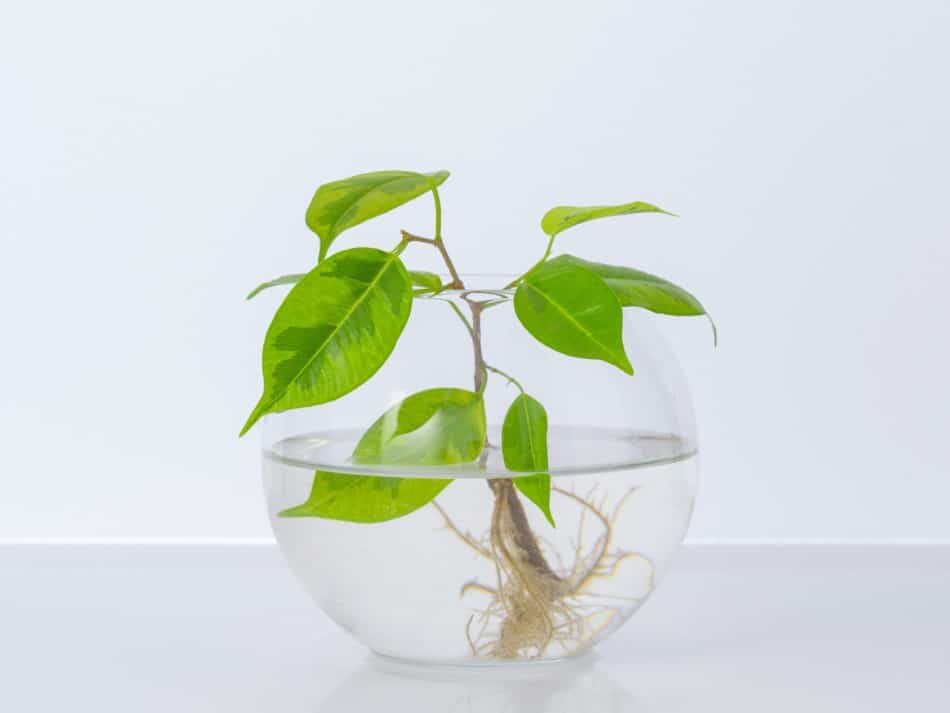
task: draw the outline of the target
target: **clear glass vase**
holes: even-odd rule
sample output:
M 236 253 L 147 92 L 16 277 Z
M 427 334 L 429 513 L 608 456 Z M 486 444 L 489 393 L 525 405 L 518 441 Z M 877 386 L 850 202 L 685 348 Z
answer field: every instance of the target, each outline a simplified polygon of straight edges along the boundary
M 264 422 L 264 486 L 276 540 L 293 571 L 320 606 L 336 622 L 377 654 L 417 662 L 451 664 L 483 664 L 557 660 L 580 655 L 619 628 L 653 592 L 688 529 L 698 485 L 697 438 L 688 388 L 676 360 L 656 328 L 654 315 L 641 309 L 624 309 L 624 344 L 635 373 L 631 377 L 605 362 L 572 358 L 553 351 L 530 336 L 518 322 L 503 286 L 507 276 L 463 276 L 468 289 L 414 300 L 411 317 L 390 359 L 363 387 L 332 403 L 267 416 Z M 386 409 L 412 393 L 435 387 L 473 388 L 473 342 L 457 311 L 467 312 L 466 298 L 499 302 L 481 315 L 484 360 L 516 378 L 547 410 L 551 510 L 556 526 L 514 488 L 511 479 L 525 474 L 506 470 L 500 449 L 500 425 L 517 389 L 501 377 L 491 373 L 485 393 L 489 443 L 477 462 L 452 467 L 355 465 L 349 457 L 361 435 Z M 454 479 L 430 504 L 400 518 L 372 525 L 309 517 L 282 518 L 278 513 L 306 501 L 316 470 L 374 476 Z

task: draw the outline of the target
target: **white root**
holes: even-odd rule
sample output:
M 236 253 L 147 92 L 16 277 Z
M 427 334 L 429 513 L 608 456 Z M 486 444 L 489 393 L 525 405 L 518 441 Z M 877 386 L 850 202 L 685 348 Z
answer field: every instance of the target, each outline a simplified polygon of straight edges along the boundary
M 509 481 L 499 481 L 492 485 L 495 501 L 490 532 L 481 539 L 460 530 L 440 505 L 433 501 L 444 522 L 445 527 L 470 549 L 494 563 L 496 583 L 493 587 L 472 579 L 462 585 L 459 596 L 480 595 L 488 600 L 485 606 L 474 609 L 465 627 L 465 634 L 473 656 L 493 658 L 533 658 L 556 653 L 568 655 L 589 647 L 621 614 L 621 606 L 637 605 L 654 587 L 654 566 L 652 561 L 641 553 L 612 548 L 615 524 L 625 504 L 637 488 L 630 488 L 608 512 L 606 494 L 595 503 L 593 489 L 584 497 L 558 487 L 552 487 L 552 492 L 582 507 L 571 562 L 565 563 L 557 547 L 532 535 Z M 649 571 L 647 593 L 640 597 L 629 597 L 596 591 L 597 585 L 614 578 L 626 562 L 633 560 L 645 562 Z M 585 545 L 589 522 L 599 529 L 589 546 Z M 552 556 L 557 563 L 556 569 L 549 566 Z

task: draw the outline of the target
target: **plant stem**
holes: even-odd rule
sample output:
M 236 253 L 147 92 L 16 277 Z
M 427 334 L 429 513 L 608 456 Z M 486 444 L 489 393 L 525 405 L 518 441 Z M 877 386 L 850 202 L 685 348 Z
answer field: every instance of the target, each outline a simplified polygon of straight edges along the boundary
M 400 230 L 404 243 L 417 242 L 428 244 L 434 246 L 436 241 L 433 239 L 420 236 L 411 233 L 405 230 Z
M 521 393 L 525 393 L 525 390 L 518 380 L 509 374 L 495 367 L 485 364 L 485 368 L 489 371 L 497 374 L 503 377 L 518 388 Z
M 525 511 L 511 478 L 488 478 L 487 483 L 495 498 L 493 514 L 493 540 L 501 541 L 503 532 L 494 530 L 502 512 L 507 512 L 513 534 L 513 544 L 534 572 L 547 581 L 560 584 L 560 580 L 548 564 L 529 525 Z M 481 316 L 485 308 L 498 304 L 499 300 L 476 301 L 463 291 L 461 297 L 468 304 L 472 317 L 470 324 L 456 304 L 448 302 L 467 326 L 472 340 L 474 365 L 474 390 L 481 395 L 486 388 L 488 370 L 495 372 L 508 378 L 523 392 L 521 385 L 511 377 L 485 363 L 482 346 Z M 438 249 L 453 281 L 442 288 L 464 290 L 465 286 L 454 265 L 442 239 L 441 230 L 441 203 L 437 190 L 432 188 L 435 207 L 435 238 L 429 239 L 402 230 L 403 247 L 412 241 L 432 245 Z M 552 237 L 542 258 L 532 269 L 543 263 L 550 253 L 553 243 Z M 484 464 L 488 452 L 484 448 L 480 461 Z M 511 286 L 522 280 L 523 276 L 513 282 Z
M 444 289 L 464 289 L 465 286 L 458 273 L 441 237 L 433 239 L 412 234 L 405 230 L 401 230 L 402 238 L 405 243 L 418 242 L 434 246 L 440 253 L 452 280 L 449 284 L 443 286 Z M 441 219 L 437 219 L 437 229 L 441 230 Z
M 438 238 L 434 241 L 436 246 L 440 252 L 452 278 L 453 282 L 446 286 L 450 289 L 464 289 L 464 284 L 459 275 L 449 255 L 441 238 Z
M 448 304 L 461 320 L 466 328 L 470 336 L 474 339 L 474 331 L 472 325 L 468 319 L 457 305 L 449 299 L 450 300 L 443 300 L 439 298 L 433 298 Z
M 533 272 L 545 262 L 552 252 L 555 236 L 550 236 L 545 250 L 541 258 L 528 270 L 520 276 L 513 280 L 505 286 L 506 289 L 514 287 L 519 283 L 527 276 Z
M 503 536 L 498 524 L 501 512 L 507 512 L 513 537 L 513 545 L 518 549 L 518 556 L 523 558 L 536 575 L 549 582 L 560 584 L 560 580 L 548 563 L 530 527 L 524 507 L 516 491 L 514 481 L 510 478 L 488 478 L 487 483 L 495 497 L 492 540 L 500 541 Z M 471 299 L 468 295 L 462 297 L 469 306 L 472 314 L 472 335 L 475 369 L 474 381 L 476 391 L 480 393 L 484 391 L 489 370 L 503 375 L 510 379 L 523 391 L 519 383 L 499 370 L 485 364 L 481 341 L 481 315 L 487 303 Z
M 432 192 L 434 201 L 435 217 L 434 233 L 436 241 L 441 241 L 442 235 L 441 236 L 442 218 L 442 209 L 440 197 L 437 188 L 433 187 Z
M 481 315 L 484 308 L 483 303 L 472 299 L 466 296 L 464 300 L 468 303 L 472 315 L 471 330 L 473 345 L 474 367 L 474 381 L 475 391 L 480 393 L 484 391 L 487 380 L 487 373 L 483 355 L 481 339 Z
M 433 187 L 432 191 L 435 212 L 434 239 L 426 238 L 412 234 L 405 230 L 401 231 L 404 243 L 419 242 L 434 246 L 439 251 L 452 279 L 448 285 L 444 285 L 442 289 L 464 289 L 464 285 L 445 246 L 442 236 L 442 211 L 441 200 L 437 188 Z
M 553 247 L 555 235 L 550 236 L 544 253 L 541 258 L 535 266 L 539 265 L 545 261 L 549 257 Z

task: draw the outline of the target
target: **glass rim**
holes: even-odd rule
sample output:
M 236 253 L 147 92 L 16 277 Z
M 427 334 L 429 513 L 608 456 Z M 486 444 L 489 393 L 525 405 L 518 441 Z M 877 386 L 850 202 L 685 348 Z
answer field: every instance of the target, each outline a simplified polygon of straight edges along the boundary
M 302 468 L 353 475 L 425 479 L 486 479 L 519 477 L 525 474 L 507 469 L 502 462 L 471 462 L 449 465 L 399 465 L 359 464 L 314 458 L 300 459 L 281 451 L 284 443 L 302 438 L 324 439 L 338 439 L 342 436 L 355 441 L 363 434 L 363 429 L 344 429 L 318 430 L 265 442 L 261 452 L 264 458 L 286 465 Z M 649 442 L 666 445 L 647 457 L 634 461 L 625 459 L 618 461 L 580 462 L 569 465 L 551 465 L 545 472 L 553 477 L 574 476 L 648 469 L 654 466 L 677 463 L 698 456 L 699 448 L 694 438 L 681 434 L 640 429 L 591 427 L 565 425 L 555 425 L 550 428 L 554 433 L 573 431 L 583 434 L 594 434 L 607 437 L 611 440 Z M 500 426 L 489 425 L 489 435 L 500 437 Z M 500 448 L 490 444 L 487 451 L 500 455 Z M 269 414 L 267 418 L 279 417 L 280 414 Z
M 465 288 L 447 288 L 427 294 L 418 295 L 418 297 L 439 298 L 457 298 L 469 295 L 485 295 L 508 298 L 513 296 L 515 288 L 507 286 L 520 275 L 502 272 L 459 272 L 458 276 L 465 284 Z M 454 278 L 452 274 L 446 271 L 431 271 L 439 277 L 443 284 L 451 283 Z

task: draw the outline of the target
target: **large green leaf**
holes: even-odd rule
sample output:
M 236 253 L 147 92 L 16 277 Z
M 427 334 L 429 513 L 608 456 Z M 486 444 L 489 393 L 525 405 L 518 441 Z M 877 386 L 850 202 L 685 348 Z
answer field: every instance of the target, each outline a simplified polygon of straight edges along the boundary
M 392 351 L 408 319 L 412 301 L 411 282 L 397 255 L 372 248 L 356 248 L 341 252 L 324 261 L 297 283 L 278 309 L 265 336 L 262 359 L 264 383 L 263 394 L 241 432 L 242 436 L 263 414 L 324 403 L 337 399 L 361 385 L 379 369 Z
M 485 443 L 486 423 L 482 394 L 451 388 L 436 388 L 416 393 L 389 409 L 368 429 L 354 449 L 353 460 L 359 464 L 428 465 L 450 465 L 476 460 Z M 403 516 L 427 504 L 450 483 L 451 479 L 405 478 L 353 475 L 316 471 L 310 498 L 303 504 L 281 512 L 281 516 L 300 517 L 311 516 L 360 522 L 379 522 Z
M 284 275 L 269 281 L 262 283 L 252 290 L 245 298 L 247 301 L 251 299 L 261 292 L 272 287 L 291 284 L 296 284 L 305 276 L 305 272 L 300 274 L 292 274 Z
M 467 462 L 476 459 L 482 450 L 485 438 L 486 420 L 482 395 L 476 392 L 453 388 L 436 388 L 419 392 L 408 397 L 385 412 L 364 434 L 353 453 L 353 462 L 365 464 L 445 465 Z
M 709 318 L 715 340 L 717 336 L 717 330 L 714 322 L 699 300 L 686 290 L 658 276 L 631 268 L 587 261 L 573 256 L 565 255 L 559 259 L 588 269 L 599 275 L 616 294 L 622 306 L 642 307 L 656 313 L 678 316 L 692 316 L 705 315 Z
M 307 502 L 280 512 L 281 517 L 316 517 L 362 523 L 381 522 L 404 516 L 420 508 L 436 497 L 451 481 L 446 479 L 396 478 L 353 475 L 316 471 L 310 495 Z
M 614 365 L 630 375 L 633 371 L 624 349 L 622 337 L 623 323 L 622 308 L 616 295 L 600 276 L 588 269 L 559 257 L 546 262 L 527 274 L 517 288 L 514 299 L 515 312 L 524 327 L 539 341 L 557 351 L 574 357 L 598 359 Z
M 365 221 L 385 213 L 441 185 L 450 176 L 447 171 L 424 174 L 407 171 L 379 171 L 354 176 L 322 185 L 317 190 L 306 212 L 306 223 L 320 238 L 319 259 L 323 260 L 330 246 L 340 233 Z
M 631 268 L 587 261 L 570 255 L 565 255 L 560 258 L 566 262 L 584 267 L 598 274 L 615 293 L 623 306 L 632 306 L 643 307 L 657 313 L 684 316 L 705 314 L 705 310 L 699 300 L 682 288 L 660 277 Z
M 550 509 L 551 478 L 547 472 L 548 466 L 547 437 L 547 415 L 543 406 L 528 394 L 523 393 L 513 401 L 506 414 L 502 429 L 502 451 L 506 468 L 518 472 L 533 472 L 534 475 L 514 478 L 513 482 L 522 493 L 538 506 L 551 524 L 555 525 Z
M 548 235 L 552 237 L 567 229 L 588 221 L 601 218 L 614 216 L 648 212 L 674 215 L 654 205 L 643 202 L 636 201 L 630 203 L 608 206 L 589 206 L 585 207 L 567 206 L 559 206 L 548 211 L 543 217 L 541 223 L 542 230 Z

